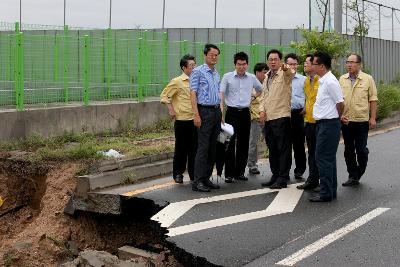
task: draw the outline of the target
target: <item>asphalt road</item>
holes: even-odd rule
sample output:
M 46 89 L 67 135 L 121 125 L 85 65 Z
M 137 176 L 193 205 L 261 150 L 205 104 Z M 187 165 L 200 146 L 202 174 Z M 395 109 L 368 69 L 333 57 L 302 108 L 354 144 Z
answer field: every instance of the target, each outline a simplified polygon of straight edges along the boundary
M 265 162 L 261 167 L 262 174 L 250 177 L 248 182 L 238 181 L 232 184 L 220 183 L 222 188 L 208 193 L 193 192 L 188 182 L 178 185 L 145 193 L 138 196 L 151 199 L 167 201 L 172 203 L 154 217 L 171 230 L 169 240 L 193 255 L 206 258 L 212 264 L 224 266 L 400 266 L 400 140 L 400 128 L 387 132 L 369 137 L 368 146 L 370 151 L 368 168 L 357 188 L 344 188 L 340 184 L 348 179 L 343 154 L 343 144 L 339 145 L 337 156 L 338 176 L 338 191 L 337 200 L 329 203 L 309 203 L 310 193 L 295 189 L 293 184 L 290 188 L 272 192 L 259 186 L 262 182 L 270 178 L 269 166 Z

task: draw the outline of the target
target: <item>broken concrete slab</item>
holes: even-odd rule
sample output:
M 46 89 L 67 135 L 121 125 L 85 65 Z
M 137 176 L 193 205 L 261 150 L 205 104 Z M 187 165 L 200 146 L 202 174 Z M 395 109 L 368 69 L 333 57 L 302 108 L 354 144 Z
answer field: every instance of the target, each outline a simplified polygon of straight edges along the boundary
M 158 254 L 141 249 L 130 246 L 124 246 L 118 249 L 118 254 L 119 258 L 123 260 L 127 260 L 135 258 L 144 258 L 150 260 L 156 260 L 158 256 Z

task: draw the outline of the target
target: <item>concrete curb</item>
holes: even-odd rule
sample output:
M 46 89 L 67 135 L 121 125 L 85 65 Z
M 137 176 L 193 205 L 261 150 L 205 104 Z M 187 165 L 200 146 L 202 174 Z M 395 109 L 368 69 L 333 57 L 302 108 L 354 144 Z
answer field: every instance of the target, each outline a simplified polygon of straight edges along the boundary
M 152 155 L 153 160 L 151 160 L 147 163 L 140 165 L 135 165 L 131 167 L 122 167 L 116 170 L 103 172 L 98 174 L 85 175 L 77 177 L 76 195 L 80 197 L 87 197 L 88 193 L 95 190 L 125 184 L 130 184 L 138 182 L 143 179 L 155 177 L 171 173 L 172 167 L 172 159 L 164 159 L 163 160 L 164 156 L 160 157 L 153 157 Z M 129 164 L 129 161 L 126 161 L 125 164 Z M 121 166 L 125 166 L 122 163 Z

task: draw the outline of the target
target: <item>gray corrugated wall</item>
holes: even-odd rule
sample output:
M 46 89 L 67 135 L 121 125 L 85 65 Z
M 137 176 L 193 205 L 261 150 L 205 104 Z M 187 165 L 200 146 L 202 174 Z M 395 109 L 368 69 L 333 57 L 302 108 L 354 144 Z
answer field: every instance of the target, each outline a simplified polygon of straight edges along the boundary
M 169 40 L 174 41 L 189 40 L 187 41 L 220 43 L 218 42 L 245 44 L 259 43 L 274 46 L 274 45 L 289 46 L 292 41 L 300 41 L 302 38 L 298 30 L 294 29 L 215 29 L 200 28 L 190 29 L 169 28 L 164 30 L 168 32 Z M 400 42 L 394 41 L 382 40 L 375 38 L 365 38 L 365 60 L 366 66 L 377 81 L 391 82 L 397 75 L 400 75 Z M 357 46 L 352 35 L 347 38 L 352 41 L 351 51 L 357 52 Z M 156 31 L 163 31 L 160 28 Z

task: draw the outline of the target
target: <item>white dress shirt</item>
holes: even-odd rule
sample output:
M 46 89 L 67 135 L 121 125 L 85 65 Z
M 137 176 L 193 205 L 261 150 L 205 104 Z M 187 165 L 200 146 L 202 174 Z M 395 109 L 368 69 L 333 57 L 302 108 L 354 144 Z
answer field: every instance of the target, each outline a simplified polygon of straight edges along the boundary
M 339 116 L 336 106 L 337 103 L 343 102 L 343 95 L 342 90 L 338 81 L 334 75 L 329 71 L 323 76 L 319 80 L 319 87 L 315 103 L 313 109 L 313 116 L 315 120 L 328 119 L 338 118 Z

